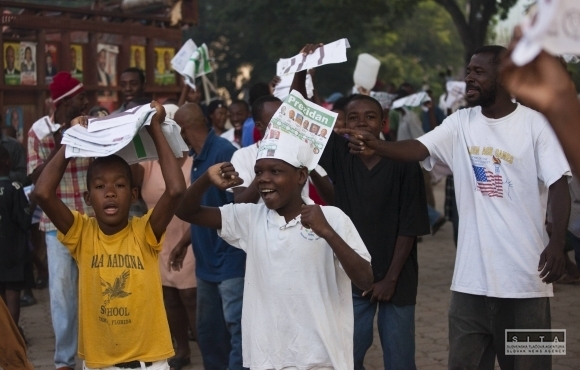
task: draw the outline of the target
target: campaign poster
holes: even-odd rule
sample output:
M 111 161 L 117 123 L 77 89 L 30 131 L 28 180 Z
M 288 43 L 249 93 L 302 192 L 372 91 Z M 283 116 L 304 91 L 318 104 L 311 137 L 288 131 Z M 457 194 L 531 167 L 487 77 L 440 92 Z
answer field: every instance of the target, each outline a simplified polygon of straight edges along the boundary
M 4 43 L 3 46 L 4 58 L 5 56 L 4 65 L 5 67 L 4 72 L 5 85 L 20 85 L 20 76 L 21 72 L 19 68 L 20 68 L 20 44 L 16 43 Z
M 135 45 L 131 45 L 130 50 L 131 50 L 130 63 L 130 67 L 133 67 L 139 69 L 145 73 L 146 68 L 145 51 L 145 47 L 143 46 Z
M 16 135 L 16 139 L 21 143 L 23 143 L 23 131 L 24 125 L 23 118 L 24 120 L 23 111 L 21 107 L 9 107 L 6 111 L 5 121 L 7 126 L 11 126 L 14 130 Z
M 58 66 L 59 62 L 58 58 L 59 52 L 58 54 L 59 49 L 58 45 L 54 43 L 45 43 L 45 83 L 48 84 L 52 83 L 52 79 L 58 72 Z
M 82 82 L 83 80 L 83 49 L 82 45 L 78 44 L 70 44 L 71 72 L 71 76 Z
M 158 47 L 154 49 L 155 59 L 155 85 L 175 85 L 176 82 L 175 77 L 175 73 L 171 66 L 171 61 L 175 54 L 175 49 L 166 47 Z
M 20 54 L 20 59 L 21 85 L 36 85 L 37 81 L 36 51 L 36 43 L 28 42 L 21 42 L 19 50 Z
M 97 64 L 98 84 L 101 88 L 97 91 L 97 100 L 110 111 L 114 110 L 114 104 L 117 100 L 117 94 L 115 90 L 107 89 L 107 87 L 112 87 L 117 86 L 117 58 L 119 50 L 117 45 L 103 44 L 97 44 Z

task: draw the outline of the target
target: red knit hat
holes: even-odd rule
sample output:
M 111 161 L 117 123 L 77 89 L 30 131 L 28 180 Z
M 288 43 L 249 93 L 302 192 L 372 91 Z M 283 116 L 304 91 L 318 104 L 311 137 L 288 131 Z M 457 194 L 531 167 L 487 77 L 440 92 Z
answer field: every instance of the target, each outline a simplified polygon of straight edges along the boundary
M 71 97 L 76 95 L 80 93 L 84 90 L 82 83 L 78 80 L 72 77 L 69 72 L 60 72 L 54 76 L 52 82 L 49 87 L 51 94 L 52 99 L 54 104 L 58 105 L 61 100 L 67 97 Z

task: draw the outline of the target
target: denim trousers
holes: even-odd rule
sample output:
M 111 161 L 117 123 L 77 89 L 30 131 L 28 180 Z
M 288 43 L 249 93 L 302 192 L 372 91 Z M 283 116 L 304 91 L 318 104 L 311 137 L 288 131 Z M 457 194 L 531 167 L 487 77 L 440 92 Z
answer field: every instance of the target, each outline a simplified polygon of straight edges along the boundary
M 78 321 L 78 270 L 77 265 L 66 247 L 59 242 L 56 236 L 56 231 L 50 231 L 45 234 L 47 248 L 47 252 L 49 275 L 49 285 L 50 305 L 52 321 L 55 337 L 55 348 L 54 361 L 56 368 L 68 366 L 75 368 L 75 357 L 77 353 Z
M 205 370 L 237 370 L 243 368 L 242 353 L 241 320 L 244 283 L 244 277 L 230 279 L 220 282 L 211 282 L 197 278 L 197 321 L 198 343 L 202 357 Z
M 538 355 L 505 355 L 505 329 L 551 329 L 549 298 L 497 298 L 469 294 L 452 291 L 451 301 L 449 311 L 449 369 L 461 369 L 494 370 L 496 355 L 501 370 L 551 370 L 552 356 Z
M 411 370 L 416 369 L 415 362 L 415 305 L 397 306 L 388 302 L 379 302 L 371 303 L 369 299 L 364 298 L 357 294 L 353 294 L 354 322 L 354 370 L 364 370 L 364 358 L 373 341 L 373 325 L 375 314 L 378 308 L 377 324 L 383 352 L 384 368 L 396 370 Z
M 431 228 L 442 216 L 440 212 L 439 212 L 433 207 L 429 205 L 427 205 L 429 221 Z

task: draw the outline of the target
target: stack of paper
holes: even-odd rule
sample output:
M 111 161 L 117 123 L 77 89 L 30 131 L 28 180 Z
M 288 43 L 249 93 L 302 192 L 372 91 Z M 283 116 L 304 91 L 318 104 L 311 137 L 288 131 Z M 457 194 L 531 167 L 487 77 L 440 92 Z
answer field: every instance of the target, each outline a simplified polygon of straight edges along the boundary
M 171 61 L 172 68 L 183 76 L 186 82 L 191 88 L 195 89 L 195 78 L 212 72 L 212 70 L 209 58 L 209 52 L 206 44 L 202 44 L 199 48 L 190 38 L 177 53 Z
M 80 125 L 76 125 L 66 130 L 63 136 L 62 143 L 66 145 L 66 157 L 102 157 L 114 154 L 119 155 L 130 164 L 136 163 L 141 161 L 157 159 L 158 157 L 153 140 L 143 127 L 149 124 L 156 111 L 148 105 L 133 108 L 121 113 L 100 118 L 90 118 L 86 128 Z M 175 156 L 179 158 L 183 156 L 183 152 L 189 150 L 180 134 L 180 127 L 172 120 L 166 118 L 161 125 L 163 133 Z

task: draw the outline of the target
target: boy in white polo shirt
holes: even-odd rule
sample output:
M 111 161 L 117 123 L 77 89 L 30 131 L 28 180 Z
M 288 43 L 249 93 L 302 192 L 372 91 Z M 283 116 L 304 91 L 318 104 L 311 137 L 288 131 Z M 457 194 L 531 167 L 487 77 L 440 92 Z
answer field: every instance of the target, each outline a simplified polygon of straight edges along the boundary
M 279 148 L 267 157 L 258 159 L 255 166 L 256 178 L 255 182 L 264 204 L 229 204 L 219 208 L 201 207 L 200 202 L 204 192 L 212 185 L 222 189 L 238 185 L 243 181 L 230 163 L 216 164 L 191 185 L 176 215 L 188 222 L 220 230 L 220 236 L 230 244 L 247 252 L 242 324 L 243 365 L 252 369 L 353 369 L 353 315 L 351 281 L 362 290 L 370 289 L 373 279 L 369 253 L 350 219 L 338 208 L 317 206 L 308 198 L 301 197 L 301 191 L 308 178 L 308 169 L 316 165 L 315 161 L 301 160 Z

